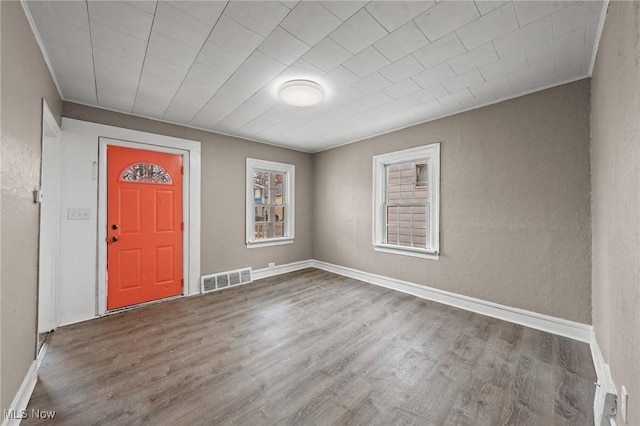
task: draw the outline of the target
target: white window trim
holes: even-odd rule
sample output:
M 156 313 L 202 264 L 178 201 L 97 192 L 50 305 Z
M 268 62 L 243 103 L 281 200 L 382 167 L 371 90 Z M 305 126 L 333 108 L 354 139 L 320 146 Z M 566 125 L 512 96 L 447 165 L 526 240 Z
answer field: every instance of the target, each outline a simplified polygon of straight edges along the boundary
M 246 158 L 246 232 L 245 230 L 247 248 L 254 248 L 290 244 L 294 243 L 295 233 L 295 166 L 290 164 L 262 160 L 250 158 Z M 253 177 L 254 169 L 260 169 L 285 173 L 286 179 L 285 190 L 286 202 L 286 214 L 290 217 L 285 222 L 285 233 L 286 237 L 282 238 L 263 239 L 257 240 L 253 239 L 254 234 L 253 187 Z
M 440 190 L 440 142 L 428 145 L 379 155 L 373 157 L 373 176 L 372 241 L 375 251 L 435 260 L 439 260 L 439 212 Z M 385 242 L 385 215 L 384 210 L 386 186 L 386 175 L 385 170 L 386 166 L 404 162 L 425 160 L 430 159 L 429 176 L 431 187 L 429 193 L 429 200 L 431 208 L 430 223 L 430 249 L 423 249 L 412 247 L 405 247 L 387 244 Z

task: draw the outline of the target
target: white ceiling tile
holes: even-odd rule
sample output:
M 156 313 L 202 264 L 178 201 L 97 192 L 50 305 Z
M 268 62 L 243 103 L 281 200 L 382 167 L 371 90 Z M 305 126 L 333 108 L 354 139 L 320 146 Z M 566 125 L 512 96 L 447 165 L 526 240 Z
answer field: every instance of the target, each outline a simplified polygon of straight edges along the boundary
M 92 20 L 91 25 L 91 38 L 93 45 L 110 51 L 116 54 L 141 62 L 144 60 L 147 44 L 146 42 L 129 35 L 123 33 L 112 29 Z
M 326 73 L 325 73 L 307 62 L 301 58 L 292 65 L 286 68 L 273 83 L 282 83 L 282 82 L 294 79 L 301 79 L 315 81 L 324 86 Z
M 343 22 L 335 16 L 319 3 L 308 1 L 304 1 L 298 3 L 286 18 L 279 24 L 287 31 L 309 45 L 314 45 L 324 38 Z
M 555 72 L 555 61 L 542 61 L 529 67 L 516 70 L 507 74 L 507 76 L 512 86 L 521 88 L 530 87 L 529 83 L 533 84 L 533 80 L 545 75 Z
M 445 63 L 420 73 L 411 78 L 424 88 L 430 87 L 436 84 L 449 79 L 455 77 L 456 75 L 449 65 Z
M 190 67 L 198 54 L 198 50 L 191 48 L 152 30 L 147 49 L 147 53 L 154 56 L 165 60 L 179 66 L 186 68 Z
M 504 75 L 470 87 L 468 88 L 476 98 L 490 98 L 499 99 L 505 97 L 511 89 L 510 83 L 505 75 Z
M 167 80 L 147 72 L 143 71 L 139 84 L 136 99 L 136 105 L 139 102 L 146 105 L 151 100 L 155 100 L 158 102 L 157 110 L 162 109 L 161 114 L 167 108 L 171 100 L 179 88 L 181 83 L 179 82 Z
M 320 69 L 327 72 L 346 61 L 348 59 L 352 57 L 352 54 L 350 53 L 330 38 L 325 38 L 304 55 L 304 59 L 311 64 Z
M 281 115 L 276 111 L 277 107 L 275 107 L 256 118 L 242 127 L 239 131 L 243 134 L 248 136 L 252 136 L 265 130 L 273 126 L 282 121 L 285 117 Z
M 123 74 L 108 68 L 100 67 L 96 67 L 96 83 L 98 103 L 101 106 L 122 111 L 131 112 L 133 108 L 134 103 L 139 81 L 139 75 Z
M 237 22 L 259 34 L 266 38 L 272 32 L 290 11 L 286 6 L 274 1 L 230 1 L 224 10 L 224 14 Z
M 167 3 L 160 1 L 158 5 L 153 23 L 153 30 L 190 47 L 196 49 L 200 49 L 211 31 L 212 26 L 205 23 L 173 7 Z
M 463 89 L 463 90 L 447 95 L 438 98 L 438 101 L 446 108 L 463 108 L 471 106 L 475 102 L 475 98 L 467 88 Z
M 357 54 L 389 33 L 368 13 L 366 9 L 362 9 L 346 21 L 334 31 L 331 33 L 330 37 L 352 53 Z
M 456 92 L 468 87 L 476 85 L 481 83 L 485 81 L 480 72 L 476 69 L 443 82 L 442 85 L 450 92 Z
M 368 3 L 368 1 L 359 1 L 345 0 L 341 1 L 329 0 L 327 1 L 321 1 L 322 5 L 339 18 L 343 21 L 347 20 Z
M 59 45 L 71 50 L 78 51 L 91 55 L 91 37 L 89 31 L 78 26 L 69 25 L 65 24 L 58 20 L 44 14 L 34 14 L 33 17 L 44 45 L 48 49 L 51 44 Z
M 532 47 L 550 40 L 553 36 L 552 24 L 551 17 L 546 17 L 503 36 L 493 41 L 493 44 L 499 56 L 503 58 L 516 52 L 525 50 Z
M 96 72 L 100 69 L 118 73 L 118 77 L 123 79 L 123 85 L 129 80 L 125 76 L 132 78 L 137 82 L 139 79 L 142 69 L 143 62 L 134 60 L 111 52 L 96 46 L 93 53 L 93 58 Z
M 388 87 L 382 91 L 395 99 L 400 99 L 405 97 L 422 89 L 419 85 L 409 78 Z
M 193 1 L 189 0 L 180 0 L 176 1 L 172 1 L 166 2 L 173 7 L 180 10 L 186 14 L 203 22 L 211 27 L 217 22 L 227 3 L 226 1 L 205 1 L 197 0 Z
M 424 0 L 422 1 L 372 1 L 366 7 L 370 14 L 390 32 L 395 30 L 435 5 L 435 2 L 430 0 Z
M 464 73 L 472 69 L 477 68 L 495 61 L 499 59 L 492 44 L 488 43 L 472 50 L 448 61 L 449 64 L 454 71 L 458 74 Z
M 290 65 L 300 58 L 305 53 L 311 48 L 309 46 L 280 27 L 277 27 L 262 43 L 258 48 L 259 50 L 272 58 L 286 65 Z
M 370 108 L 374 108 L 394 100 L 393 98 L 383 92 L 377 92 L 365 97 L 361 99 L 359 102 L 366 106 Z
M 379 72 L 388 79 L 393 82 L 396 83 L 425 70 L 416 60 L 413 56 L 409 55 L 404 58 L 389 65 L 381 69 Z
M 157 5 L 157 1 L 155 0 L 135 0 L 131 1 L 126 1 L 127 4 L 134 7 L 138 8 L 148 13 L 153 14 L 155 13 L 155 10 Z
M 389 64 L 390 62 L 372 46 L 371 46 L 358 54 L 344 63 L 345 67 L 352 72 L 361 77 L 364 77 L 372 73 Z
M 326 74 L 327 82 L 332 88 L 336 89 L 340 89 L 351 84 L 359 79 L 355 74 L 348 70 L 343 66 L 338 66 Z
M 215 70 L 219 70 L 225 74 L 230 75 L 243 63 L 245 59 L 217 45 L 210 42 L 206 42 L 197 56 L 197 61 Z
M 367 77 L 360 80 L 352 84 L 352 87 L 358 90 L 367 95 L 368 95 L 383 89 L 391 85 L 392 83 L 378 73 L 373 73 Z
M 195 62 L 190 69 L 186 78 L 195 82 L 205 87 L 210 91 L 216 92 L 227 81 L 231 75 L 231 73 L 223 70 L 210 68 L 205 65 L 198 62 Z
M 245 27 L 223 14 L 214 28 L 209 37 L 208 41 L 226 49 L 244 58 L 248 57 L 263 41 L 263 37 Z
M 426 103 L 431 101 L 439 97 L 447 96 L 450 93 L 440 84 L 436 84 L 416 92 L 411 95 L 414 99 L 421 103 Z
M 284 5 L 290 9 L 292 9 L 298 4 L 299 0 L 279 0 L 280 3 Z
M 443 1 L 434 6 L 418 17 L 414 21 L 431 42 L 440 38 L 478 18 L 480 15 L 473 1 Z
M 278 99 L 271 93 L 265 90 L 257 92 L 240 106 L 228 115 L 224 120 L 220 122 L 220 126 L 224 128 L 228 131 L 234 131 L 250 122 L 271 108 L 278 104 Z
M 413 97 L 408 96 L 403 98 L 396 100 L 390 103 L 386 104 L 381 107 L 392 113 L 396 112 L 401 111 L 414 106 L 418 104 L 418 100 L 417 102 Z
M 572 5 L 553 14 L 553 29 L 555 37 L 585 26 L 592 23 L 597 23 L 603 7 L 603 1 L 581 1 Z
M 144 93 L 139 93 L 136 98 L 133 109 L 133 113 L 147 117 L 161 119 L 164 114 L 171 101 L 171 98 L 159 96 L 156 92 L 146 92 Z
M 575 1 L 528 1 L 524 0 L 514 2 L 515 7 L 520 25 L 523 26 L 527 25 L 541 18 L 549 15 L 571 5 Z
M 413 22 L 409 22 L 385 37 L 374 44 L 375 48 L 387 58 L 391 61 L 396 61 L 430 43 Z
M 149 74 L 165 80 L 179 83 L 183 81 L 190 69 L 178 66 L 159 58 L 149 55 L 146 55 L 143 67 L 143 76 Z
M 531 65 L 536 63 L 556 60 L 565 55 L 569 55 L 573 52 L 577 51 L 582 52 L 586 46 L 584 44 L 586 27 L 583 27 L 553 39 L 545 43 L 538 45 L 526 50 L 526 54 Z
M 440 64 L 465 52 L 466 50 L 460 41 L 456 33 L 455 32 L 445 36 L 413 53 L 413 55 L 424 67 L 428 69 Z
M 435 99 L 433 99 L 417 105 L 413 107 L 411 107 L 411 111 L 416 115 L 417 122 L 423 122 L 430 118 L 434 118 L 441 114 L 441 111 L 443 108 L 442 104 Z
M 477 7 L 481 14 L 484 15 L 501 6 L 507 3 L 509 1 L 499 0 L 501 1 L 483 0 L 476 0 L 475 2 Z
M 69 49 L 62 45 L 52 44 L 48 48 L 48 54 L 53 67 L 57 72 L 56 76 L 66 99 L 96 104 L 96 92 L 94 68 L 92 55 L 79 51 Z
M 28 7 L 33 17 L 40 16 L 46 16 L 69 25 L 75 26 L 88 31 L 89 27 L 87 4 L 86 2 L 62 1 L 27 1 Z
M 256 51 L 245 61 L 216 94 L 229 99 L 238 100 L 242 103 L 252 95 L 259 90 L 286 68 L 280 63 L 273 60 L 260 52 Z
M 191 121 L 201 108 L 207 103 L 217 90 L 190 79 L 186 79 L 180 87 L 164 115 L 165 119 L 176 122 L 187 122 Z
M 190 123 L 198 127 L 205 128 L 211 128 L 221 121 L 243 102 L 239 100 L 226 98 L 220 94 L 216 94 L 211 99 L 197 114 Z
M 139 9 L 122 2 L 111 2 L 93 1 L 88 3 L 90 19 L 99 22 L 114 29 L 135 37 L 141 40 L 148 40 L 149 35 L 154 18 L 153 14 L 147 13 Z
M 481 73 L 486 80 L 491 80 L 504 75 L 519 68 L 523 68 L 528 66 L 527 58 L 523 51 L 500 60 L 481 67 L 479 69 Z
M 458 36 L 467 49 L 472 49 L 495 39 L 519 28 L 519 26 L 513 3 L 508 3 L 457 30 Z

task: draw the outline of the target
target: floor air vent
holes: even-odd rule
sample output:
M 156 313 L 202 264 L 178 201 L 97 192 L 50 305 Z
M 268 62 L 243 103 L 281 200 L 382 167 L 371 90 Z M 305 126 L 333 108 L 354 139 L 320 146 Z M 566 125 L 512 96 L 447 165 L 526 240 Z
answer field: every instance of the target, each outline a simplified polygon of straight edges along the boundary
M 243 268 L 245 269 L 240 269 L 202 276 L 201 281 L 202 292 L 204 293 L 225 288 L 248 283 L 252 281 L 251 272 L 251 268 Z

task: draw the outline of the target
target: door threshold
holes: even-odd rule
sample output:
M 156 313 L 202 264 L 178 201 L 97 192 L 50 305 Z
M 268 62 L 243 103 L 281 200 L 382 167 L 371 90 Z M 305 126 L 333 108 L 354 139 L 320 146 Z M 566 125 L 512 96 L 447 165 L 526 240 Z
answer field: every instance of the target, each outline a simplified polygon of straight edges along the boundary
M 147 302 L 142 303 L 114 309 L 106 311 L 103 316 L 119 313 L 139 308 L 156 304 L 160 303 L 174 300 L 182 298 L 186 295 L 183 294 L 182 295 L 172 296 Z

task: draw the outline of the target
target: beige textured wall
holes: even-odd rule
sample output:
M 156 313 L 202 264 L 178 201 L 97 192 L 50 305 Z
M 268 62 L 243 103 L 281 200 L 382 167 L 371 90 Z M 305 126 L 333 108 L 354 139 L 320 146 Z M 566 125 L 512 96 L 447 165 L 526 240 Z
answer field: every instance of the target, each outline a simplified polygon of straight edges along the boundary
M 409 128 L 317 154 L 315 158 L 315 228 L 314 258 L 332 263 L 409 281 L 473 297 L 585 323 L 591 322 L 590 284 L 591 274 L 589 150 L 589 80 L 582 80 L 495 105 Z M 372 155 L 441 141 L 441 256 L 438 262 L 373 251 L 371 236 Z
M 39 206 L 33 203 L 31 191 L 40 185 L 41 147 L 41 99 L 45 98 L 54 115 L 60 119 L 62 104 L 20 3 L 12 1 L 1 1 L 0 5 L 1 49 L 1 84 L 2 88 L 1 151 L 2 186 L 1 235 L 1 342 L 1 409 L 8 408 L 35 356 L 36 340 Z
M 626 385 L 630 395 L 629 424 L 640 425 L 640 2 L 611 2 L 602 35 L 592 80 L 591 145 L 592 158 L 593 272 L 592 278 L 593 322 L 599 344 L 608 363 L 619 394 L 621 385 Z
M 202 274 L 206 274 L 249 266 L 255 269 L 266 268 L 269 262 L 283 264 L 311 258 L 312 253 L 313 189 L 313 170 L 312 155 L 240 139 L 94 108 L 72 103 L 65 102 L 63 116 L 71 118 L 176 137 L 201 141 L 202 155 L 202 226 L 201 260 Z M 296 165 L 296 191 L 295 244 L 247 249 L 244 241 L 245 229 L 245 157 L 289 163 Z

